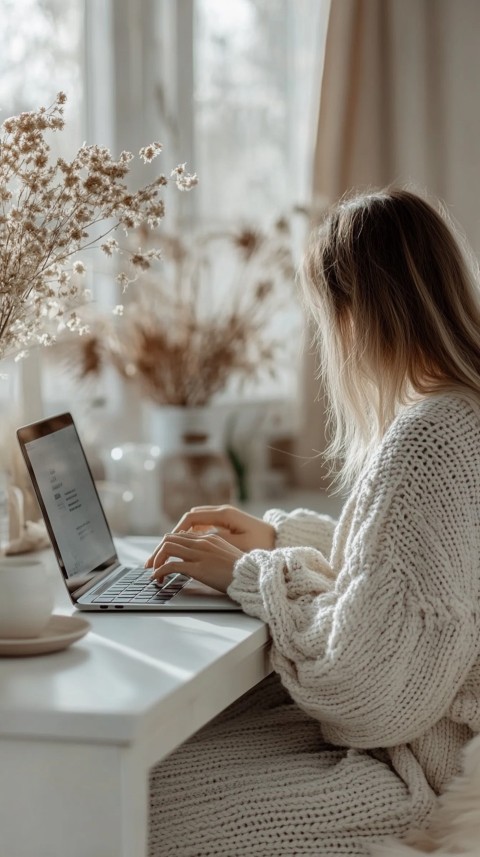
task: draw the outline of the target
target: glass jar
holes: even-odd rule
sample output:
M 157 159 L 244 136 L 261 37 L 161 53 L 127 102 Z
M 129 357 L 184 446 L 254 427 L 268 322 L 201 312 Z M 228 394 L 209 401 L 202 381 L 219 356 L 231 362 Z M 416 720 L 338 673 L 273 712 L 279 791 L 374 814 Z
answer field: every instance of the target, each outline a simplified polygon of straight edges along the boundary
M 153 437 L 162 449 L 160 464 L 160 507 L 162 515 L 170 527 L 177 523 L 183 514 L 193 506 L 226 504 L 235 500 L 235 479 L 233 469 L 223 446 L 225 414 L 220 408 L 212 407 L 193 408 L 166 406 L 157 408 L 152 423 Z
M 128 442 L 111 449 L 104 458 L 106 481 L 96 482 L 99 493 L 104 504 L 107 517 L 114 532 L 119 534 L 142 535 L 161 535 L 165 530 L 167 525 L 161 514 L 160 497 L 160 482 L 159 469 L 162 451 L 158 445 Z

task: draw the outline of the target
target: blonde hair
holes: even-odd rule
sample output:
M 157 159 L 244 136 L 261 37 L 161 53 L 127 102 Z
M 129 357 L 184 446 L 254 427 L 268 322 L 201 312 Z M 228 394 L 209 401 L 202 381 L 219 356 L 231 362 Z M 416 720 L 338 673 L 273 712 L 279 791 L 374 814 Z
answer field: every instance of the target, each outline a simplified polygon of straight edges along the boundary
M 314 233 L 304 263 L 302 282 L 309 309 L 316 323 L 316 339 L 320 355 L 320 374 L 325 384 L 329 408 L 330 444 L 326 454 L 333 467 L 341 461 L 335 482 L 342 488 L 351 486 L 400 408 L 426 395 L 459 386 L 475 395 L 480 394 L 480 314 L 479 281 L 468 254 L 445 211 L 441 212 L 415 193 L 397 187 L 345 198 L 329 210 L 319 229 Z

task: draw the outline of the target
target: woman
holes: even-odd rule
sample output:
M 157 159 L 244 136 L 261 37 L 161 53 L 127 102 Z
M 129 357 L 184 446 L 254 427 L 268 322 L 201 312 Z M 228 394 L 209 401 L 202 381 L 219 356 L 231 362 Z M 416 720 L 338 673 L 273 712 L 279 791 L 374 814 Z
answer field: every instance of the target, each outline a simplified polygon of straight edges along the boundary
M 151 854 L 190 857 L 254 855 L 364 855 L 391 833 L 403 838 L 411 826 L 426 826 L 437 796 L 457 771 L 461 748 L 480 727 L 480 643 L 478 610 L 480 553 L 480 302 L 478 281 L 471 273 L 451 225 L 430 204 L 407 190 L 388 189 L 342 201 L 328 213 L 309 250 L 303 272 L 307 300 L 317 325 L 323 375 L 329 397 L 332 434 L 330 458 L 343 461 L 339 482 L 352 488 L 338 525 L 327 517 L 299 509 L 290 515 L 273 509 L 260 521 L 230 507 L 192 509 L 160 544 L 147 563 L 158 580 L 176 568 L 230 594 L 246 612 L 269 623 L 275 677 L 265 680 L 156 768 L 152 775 Z M 171 556 L 183 560 L 164 565 Z

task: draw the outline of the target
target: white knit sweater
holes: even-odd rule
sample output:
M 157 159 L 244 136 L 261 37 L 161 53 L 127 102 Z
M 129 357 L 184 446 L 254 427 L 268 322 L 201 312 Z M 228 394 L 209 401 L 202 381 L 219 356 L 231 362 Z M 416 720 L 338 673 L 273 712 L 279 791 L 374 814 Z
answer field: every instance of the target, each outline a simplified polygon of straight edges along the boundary
M 480 412 L 460 394 L 446 394 L 425 400 L 404 411 L 391 426 L 369 468 L 348 501 L 336 529 L 332 520 L 300 509 L 289 515 L 274 509 L 265 516 L 277 529 L 277 548 L 272 552 L 254 551 L 237 562 L 229 594 L 249 613 L 269 623 L 273 643 L 272 662 L 286 688 L 301 708 L 320 721 L 324 738 L 333 744 L 357 748 L 387 748 L 394 767 L 421 801 L 423 779 L 438 793 L 457 769 L 459 748 L 480 728 L 479 590 L 480 578 Z
M 480 573 L 480 408 L 459 394 L 446 394 L 425 400 L 404 411 L 391 426 L 366 473 L 349 498 L 338 525 L 330 519 L 301 509 L 291 514 L 275 510 L 266 515 L 278 532 L 275 551 L 252 551 L 237 562 L 229 592 L 245 611 L 268 622 L 272 636 L 272 664 L 297 706 L 273 678 L 262 683 L 155 768 L 151 774 L 150 857 L 340 857 L 362 857 L 391 833 L 403 838 L 410 826 L 424 825 L 435 804 L 435 797 L 458 769 L 459 750 L 480 726 L 480 634 L 478 608 Z

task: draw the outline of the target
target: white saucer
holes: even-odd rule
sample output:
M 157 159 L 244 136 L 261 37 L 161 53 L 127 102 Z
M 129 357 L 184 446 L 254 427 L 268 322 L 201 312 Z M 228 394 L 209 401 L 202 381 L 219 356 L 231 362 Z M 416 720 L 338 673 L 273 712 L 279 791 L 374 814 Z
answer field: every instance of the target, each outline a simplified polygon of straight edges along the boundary
M 86 634 L 91 628 L 90 622 L 78 617 L 53 614 L 40 636 L 32 638 L 18 638 L 0 639 L 0 656 L 7 656 L 14 657 L 44 654 L 61 650 L 66 648 Z

